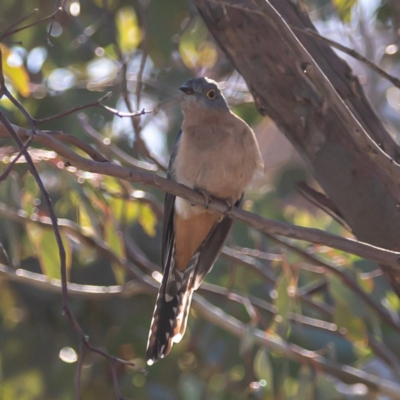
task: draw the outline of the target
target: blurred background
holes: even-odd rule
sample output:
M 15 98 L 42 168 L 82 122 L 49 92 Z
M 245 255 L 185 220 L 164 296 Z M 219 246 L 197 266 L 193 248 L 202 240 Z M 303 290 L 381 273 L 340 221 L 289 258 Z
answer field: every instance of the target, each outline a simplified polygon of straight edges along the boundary
M 191 1 L 183 0 L 168 1 L 158 0 L 68 0 L 57 17 L 4 38 L 0 43 L 7 86 L 37 122 L 40 129 L 66 132 L 94 146 L 109 159 L 129 167 L 134 157 L 164 177 L 169 154 L 182 120 L 178 87 L 190 77 L 207 76 L 219 81 L 229 104 L 256 131 L 265 164 L 265 175 L 246 195 L 244 208 L 269 218 L 328 231 L 351 238 L 351 232 L 308 201 L 297 190 L 301 181 L 317 188 L 304 163 L 270 118 L 259 116 L 243 79 L 236 73 L 207 30 Z M 313 253 L 336 263 L 342 273 L 352 278 L 365 292 L 398 319 L 400 302 L 374 264 L 326 247 L 297 243 L 295 250 L 287 240 L 267 236 L 236 222 L 224 251 L 199 294 L 248 326 L 248 334 L 237 338 L 193 309 L 190 315 L 186 335 L 167 358 L 150 367 L 147 375 L 118 363 L 115 371 L 123 399 L 215 399 L 368 399 L 365 385 L 349 385 L 253 344 L 252 329 L 258 328 L 343 364 L 348 364 L 392 380 L 400 380 L 400 336 L 334 275 L 310 259 Z M 148 330 L 155 302 L 155 293 L 120 292 L 133 280 L 128 264 L 159 280 L 162 207 L 163 192 L 65 166 L 62 158 L 48 149 L 36 145 L 30 151 L 53 202 L 67 253 L 69 281 L 81 285 L 113 286 L 117 293 L 92 295 L 84 290 L 69 294 L 71 309 L 94 345 L 143 367 Z M 22 157 L 6 180 L 0 182 L 0 263 L 9 267 L 0 271 L 0 400 L 74 399 L 78 340 L 67 319 L 61 315 L 61 295 L 44 286 L 16 283 L 11 271 L 20 269 L 60 280 L 58 253 L 43 199 Z M 353 48 L 395 76 L 400 76 L 400 5 L 397 0 L 308 0 L 304 3 L 320 34 Z M 400 124 L 400 91 L 360 63 L 342 54 L 358 76 L 370 100 L 397 141 Z M 83 400 L 118 398 L 109 361 L 85 350 L 81 378 Z M 37 7 L 38 11 L 24 25 L 53 13 L 56 2 L 45 0 L 1 0 L 0 5 L 0 24 L 2 31 Z M 25 117 L 5 98 L 1 98 L 0 109 L 13 124 L 28 127 Z M 16 151 L 13 141 L 0 139 L 0 173 L 6 168 Z M 95 102 L 110 91 L 112 93 L 100 103 L 124 114 L 144 110 L 140 117 L 119 117 Z M 96 104 L 52 120 L 46 119 L 81 105 Z

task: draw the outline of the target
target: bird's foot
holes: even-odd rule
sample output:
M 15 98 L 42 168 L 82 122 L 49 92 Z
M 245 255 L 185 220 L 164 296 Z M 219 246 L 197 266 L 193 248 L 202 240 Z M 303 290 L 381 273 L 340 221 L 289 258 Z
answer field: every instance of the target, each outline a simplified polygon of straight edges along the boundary
M 196 190 L 204 196 L 204 199 L 205 203 L 204 208 L 207 209 L 209 208 L 209 205 L 211 201 L 211 196 L 205 191 L 201 189 L 198 189 Z
M 226 204 L 227 208 L 227 210 L 228 212 L 232 211 L 234 204 L 225 199 L 221 200 Z

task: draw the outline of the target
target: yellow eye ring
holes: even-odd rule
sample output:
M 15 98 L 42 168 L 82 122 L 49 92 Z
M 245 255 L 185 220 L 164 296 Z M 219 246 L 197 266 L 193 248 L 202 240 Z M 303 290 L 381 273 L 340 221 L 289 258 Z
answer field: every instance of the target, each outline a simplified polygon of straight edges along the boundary
M 216 90 L 212 89 L 208 91 L 206 95 L 208 99 L 212 100 L 215 99 L 216 95 L 215 91 Z

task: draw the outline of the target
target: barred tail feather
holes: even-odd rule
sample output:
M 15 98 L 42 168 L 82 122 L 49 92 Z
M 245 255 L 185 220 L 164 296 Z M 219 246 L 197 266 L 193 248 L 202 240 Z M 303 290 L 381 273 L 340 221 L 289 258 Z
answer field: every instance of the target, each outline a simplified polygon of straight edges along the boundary
M 173 343 L 178 343 L 183 337 L 186 327 L 193 290 L 182 290 L 174 295 L 163 294 L 163 291 L 161 287 L 157 300 L 151 324 L 146 354 L 147 364 L 151 365 L 159 359 L 165 357 L 170 351 Z

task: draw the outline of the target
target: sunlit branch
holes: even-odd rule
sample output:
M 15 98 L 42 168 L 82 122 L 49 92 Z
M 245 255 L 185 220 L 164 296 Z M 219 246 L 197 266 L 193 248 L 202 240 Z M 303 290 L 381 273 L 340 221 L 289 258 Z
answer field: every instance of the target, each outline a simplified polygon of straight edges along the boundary
M 77 117 L 82 126 L 86 134 L 88 134 L 95 142 L 97 146 L 105 152 L 113 156 L 118 160 L 132 167 L 150 171 L 157 171 L 158 167 L 156 165 L 143 161 L 138 160 L 132 157 L 111 143 L 106 144 L 104 141 L 105 140 L 89 123 L 88 119 L 86 115 L 82 113 Z
M 0 111 L 0 122 L 11 138 L 15 141 L 26 160 L 29 169 L 41 193 L 47 208 L 58 249 L 60 265 L 61 281 L 61 287 L 62 307 L 64 315 L 66 315 L 77 335 L 86 348 L 93 352 L 101 355 L 111 361 L 118 362 L 135 367 L 135 364 L 129 361 L 123 360 L 108 353 L 92 345 L 71 310 L 68 303 L 67 271 L 66 266 L 66 252 L 62 240 L 58 224 L 57 217 L 54 210 L 50 196 L 44 185 L 42 180 L 30 155 L 26 147 L 24 149 L 24 144 L 12 125 Z M 2 67 L 2 55 L 0 49 L 0 98 L 5 95 L 24 116 L 31 127 L 32 131 L 32 135 L 29 139 L 37 136 L 37 131 L 33 119 L 25 109 L 11 94 L 6 87 Z M 81 394 L 77 393 L 78 400 Z
M 221 6 L 224 5 L 228 8 L 239 10 L 246 13 L 262 16 L 285 40 L 292 50 L 294 55 L 299 61 L 297 68 L 300 76 L 310 88 L 310 90 L 323 94 L 323 103 L 321 106 L 321 113 L 324 107 L 331 108 L 342 122 L 347 127 L 351 137 L 368 158 L 384 170 L 393 183 L 400 187 L 400 166 L 394 159 L 384 152 L 368 133 L 346 104 L 327 77 L 284 19 L 269 1 L 261 1 L 255 0 L 251 2 L 251 7 L 233 3 L 222 0 L 195 0 L 195 3 L 200 7 L 206 3 L 210 3 Z M 257 95 L 257 89 L 253 89 L 253 96 Z
M 235 207 L 230 210 L 225 202 L 212 198 L 208 208 L 230 217 L 264 233 L 289 237 L 295 239 L 328 246 L 368 259 L 395 269 L 399 269 L 400 259 L 400 253 L 371 245 L 360 241 L 349 239 L 316 229 L 303 227 L 264 218 L 258 215 Z M 98 162 L 84 158 L 77 154 L 57 140 L 44 132 L 38 131 L 32 139 L 53 150 L 76 167 L 85 171 L 102 174 L 153 187 L 186 199 L 197 205 L 206 206 L 204 196 L 198 192 L 182 185 L 149 172 L 128 168 L 109 162 Z M 18 134 L 23 138 L 28 138 L 31 131 L 17 127 Z M 0 137 L 10 137 L 8 131 L 0 123 Z
M 250 331 L 246 325 L 213 305 L 197 294 L 193 294 L 193 302 L 197 310 L 204 318 L 241 339 L 250 334 L 256 344 L 263 346 L 282 355 L 286 358 L 311 366 L 317 370 L 326 372 L 342 380 L 349 384 L 362 383 L 366 385 L 370 390 L 385 394 L 396 400 L 400 400 L 400 385 L 392 381 L 387 380 L 346 365 L 339 364 L 324 357 L 313 351 L 306 350 L 296 345 L 288 343 L 279 337 L 254 328 L 253 327 Z
M 400 399 L 400 386 L 392 381 L 386 380 L 352 367 L 339 364 L 324 357 L 315 352 L 304 349 L 296 345 L 288 343 L 279 337 L 252 327 L 250 331 L 246 324 L 227 314 L 221 309 L 216 307 L 196 293 L 193 298 L 194 307 L 204 319 L 240 338 L 244 338 L 247 335 L 252 335 L 256 344 L 263 346 L 288 358 L 314 367 L 318 370 L 326 372 L 339 378 L 349 383 L 363 383 L 370 388 L 390 396 L 394 399 Z M 80 285 L 68 283 L 68 289 L 71 295 L 84 298 L 101 299 L 111 297 L 130 297 L 142 294 L 149 294 L 156 295 L 157 287 L 144 282 L 131 281 L 123 286 L 102 287 L 87 285 Z M 5 276 L 10 280 L 36 287 L 40 289 L 55 292 L 60 292 L 61 288 L 60 280 L 50 279 L 42 275 L 23 270 L 15 270 L 0 264 L 0 276 Z M 331 331 L 335 327 L 321 325 L 317 328 Z M 303 323 L 307 321 L 297 321 L 295 316 L 294 321 Z
M 141 135 L 141 128 L 138 120 L 132 117 L 131 122 L 132 128 L 135 134 L 135 139 L 137 144 L 139 148 L 139 151 L 143 157 L 148 159 L 154 162 L 162 171 L 166 171 L 166 166 L 155 157 L 149 150 Z M 133 113 L 133 111 L 129 95 L 127 83 L 127 69 L 128 67 L 126 58 L 117 42 L 115 42 L 114 45 L 119 61 L 121 64 L 121 75 L 122 79 L 121 84 L 121 90 L 125 105 L 130 113 Z M 140 90 L 141 92 L 141 86 L 139 86 Z
M 145 281 L 147 278 L 136 265 L 120 257 L 114 253 L 104 241 L 94 236 L 84 234 L 80 226 L 69 220 L 63 219 L 58 219 L 58 225 L 60 230 L 74 238 L 85 245 L 96 250 L 99 256 L 104 257 L 122 268 L 131 276 L 138 278 Z M 52 229 L 51 220 L 47 217 L 39 216 L 33 216 L 29 217 L 22 211 L 17 212 L 12 210 L 2 203 L 0 203 L 0 215 L 5 218 L 24 224 L 28 223 L 40 226 L 46 229 Z
M 32 140 L 32 137 L 30 137 L 19 151 L 17 155 L 12 159 L 10 163 L 5 170 L 0 176 L 0 182 L 6 179 L 13 168 L 17 162 L 24 153 L 28 148 L 29 147 Z
M 393 84 L 395 87 L 400 88 L 400 79 L 388 73 L 373 62 L 356 51 L 328 38 L 321 36 L 317 32 L 310 29 L 305 29 L 290 25 L 291 29 L 298 32 L 311 36 L 323 42 L 328 44 L 333 47 L 350 56 L 355 59 L 359 60 L 379 75 Z
M 344 285 L 345 285 L 367 305 L 378 314 L 381 319 L 393 328 L 400 333 L 400 324 L 392 317 L 391 313 L 380 304 L 374 300 L 372 296 L 370 296 L 358 285 L 356 281 L 347 274 L 338 266 L 320 257 L 308 253 L 285 238 L 280 238 L 270 235 L 268 236 L 276 242 L 285 246 L 292 252 L 298 255 L 311 264 L 322 267 L 323 273 L 329 272 L 338 277 Z
M 115 115 L 119 117 L 138 117 L 147 114 L 154 113 L 155 110 L 146 111 L 145 109 L 136 112 L 128 113 L 122 112 L 101 103 L 110 98 L 113 92 L 108 92 L 108 93 L 97 100 L 97 101 L 82 105 L 79 105 L 67 111 L 51 116 L 40 119 L 34 119 L 36 124 L 40 124 L 51 121 L 57 119 L 62 118 L 82 110 L 93 107 L 98 107 L 102 108 Z
M 13 24 L 4 31 L 0 36 L 0 41 L 4 40 L 5 37 L 12 35 L 16 33 L 27 29 L 31 27 L 39 25 L 52 19 L 60 12 L 63 11 L 63 7 L 59 7 L 51 14 L 34 22 L 18 28 L 17 26 L 19 25 L 34 14 L 35 14 L 37 10 L 36 9 L 34 10 L 29 14 L 25 17 L 22 17 L 20 20 Z

